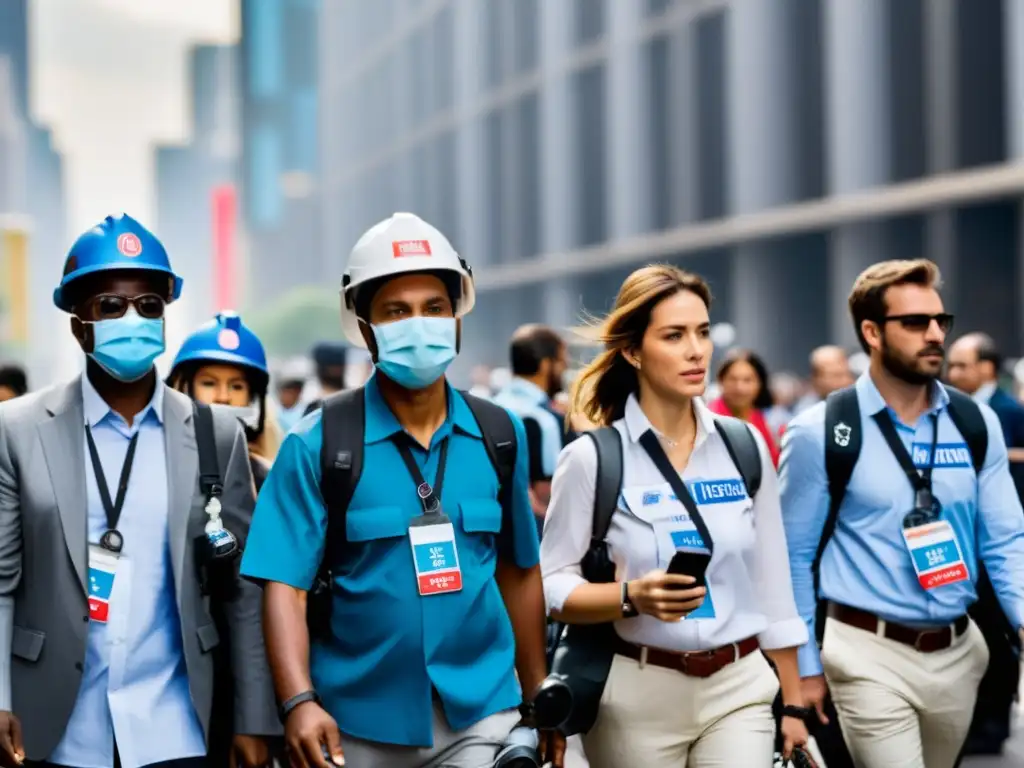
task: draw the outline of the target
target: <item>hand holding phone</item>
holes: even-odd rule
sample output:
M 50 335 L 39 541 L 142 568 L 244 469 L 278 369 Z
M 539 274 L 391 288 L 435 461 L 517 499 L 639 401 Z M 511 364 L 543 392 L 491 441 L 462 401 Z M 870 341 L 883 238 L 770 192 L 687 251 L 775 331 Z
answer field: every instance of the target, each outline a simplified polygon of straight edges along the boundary
M 677 622 L 698 608 L 704 601 L 706 594 L 706 587 L 695 582 L 694 577 L 687 574 L 671 574 L 661 569 L 656 569 L 637 579 L 627 582 L 628 595 L 639 612 L 666 622 Z
M 707 552 L 688 550 L 678 550 L 674 555 L 666 571 L 667 573 L 677 575 L 688 575 L 695 579 L 695 586 L 706 586 L 706 572 L 712 556 Z M 678 586 L 670 587 L 676 589 L 683 588 Z

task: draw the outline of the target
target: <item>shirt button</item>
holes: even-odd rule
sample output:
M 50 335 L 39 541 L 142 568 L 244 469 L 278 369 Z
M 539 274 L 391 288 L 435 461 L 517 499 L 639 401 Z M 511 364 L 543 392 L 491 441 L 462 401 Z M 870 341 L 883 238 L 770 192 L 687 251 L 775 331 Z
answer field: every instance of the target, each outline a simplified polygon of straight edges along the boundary
M 76 662 L 75 667 L 77 671 L 82 672 L 83 670 L 83 664 L 80 662 Z
M 87 614 L 85 615 L 83 615 L 83 622 L 84 622 L 88 623 L 90 619 L 89 615 Z

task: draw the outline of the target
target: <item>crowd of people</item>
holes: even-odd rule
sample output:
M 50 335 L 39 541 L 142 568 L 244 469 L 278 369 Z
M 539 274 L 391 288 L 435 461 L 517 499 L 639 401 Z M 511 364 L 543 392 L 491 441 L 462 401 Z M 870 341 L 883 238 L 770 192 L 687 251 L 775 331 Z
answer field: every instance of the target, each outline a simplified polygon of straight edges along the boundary
M 184 289 L 159 238 L 129 216 L 110 216 L 74 242 L 53 297 L 87 359 L 82 376 L 28 394 L 23 371 L 0 371 L 0 765 L 126 768 L 216 765 L 382 768 L 527 768 L 545 763 L 610 768 L 760 767 L 817 756 L 831 768 L 953 768 L 965 754 L 998 752 L 1009 733 L 1024 615 L 1024 518 L 1018 490 L 1024 455 L 1024 407 L 1001 387 L 1006 366 L 991 338 L 975 331 L 955 338 L 935 265 L 923 259 L 876 263 L 852 284 L 848 308 L 861 350 L 854 356 L 833 345 L 812 351 L 806 384 L 790 373 L 772 375 L 754 350 L 713 348 L 710 289 L 700 276 L 669 265 L 641 266 L 623 282 L 591 360 L 574 361 L 559 330 L 530 323 L 511 336 L 507 372 L 476 372 L 474 388 L 461 392 L 446 377 L 476 300 L 472 269 L 441 232 L 415 215 L 398 213 L 369 229 L 354 246 L 341 276 L 343 343 L 322 343 L 306 358 L 271 366 L 261 341 L 235 312 L 222 311 L 187 337 L 164 378 L 153 365 L 165 351 L 164 318 Z M 567 690 L 573 701 L 553 715 L 554 692 Z M 351 364 L 354 349 L 370 362 L 366 372 Z

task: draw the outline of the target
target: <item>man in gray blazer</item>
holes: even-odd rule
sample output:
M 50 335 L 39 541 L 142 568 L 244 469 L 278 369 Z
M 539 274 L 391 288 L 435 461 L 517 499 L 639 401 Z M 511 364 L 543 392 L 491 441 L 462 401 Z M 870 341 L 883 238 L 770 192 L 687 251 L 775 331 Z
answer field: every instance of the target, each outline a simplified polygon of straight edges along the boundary
M 212 422 L 222 489 L 218 504 L 209 504 L 208 482 L 201 485 L 196 415 L 189 399 L 162 384 L 152 363 L 164 350 L 163 307 L 180 296 L 181 280 L 172 272 L 161 242 L 129 216 L 109 217 L 79 238 L 70 251 L 54 303 L 72 316 L 71 329 L 87 357 L 86 374 L 72 381 L 0 406 L 0 761 L 7 765 L 22 761 L 43 765 L 189 768 L 206 765 L 213 696 L 215 647 L 227 642 L 234 687 L 234 746 L 241 763 L 253 768 L 270 762 L 264 736 L 280 733 L 261 631 L 259 589 L 237 575 L 237 554 L 247 534 L 255 498 L 242 425 L 229 413 L 214 412 Z M 214 617 L 221 610 L 228 637 L 221 637 Z

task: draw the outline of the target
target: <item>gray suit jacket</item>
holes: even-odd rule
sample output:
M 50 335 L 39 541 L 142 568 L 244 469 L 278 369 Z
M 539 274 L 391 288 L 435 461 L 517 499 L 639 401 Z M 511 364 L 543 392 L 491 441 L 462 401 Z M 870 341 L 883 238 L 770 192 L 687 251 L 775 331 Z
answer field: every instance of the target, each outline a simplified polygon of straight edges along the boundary
M 87 517 L 83 399 L 80 379 L 4 403 L 0 410 L 0 596 L 11 596 L 14 601 L 11 672 L 13 711 L 21 720 L 27 757 L 31 760 L 46 760 L 62 736 L 76 700 L 85 654 L 89 623 L 87 597 Z M 206 518 L 204 498 L 198 484 L 198 454 L 190 399 L 168 388 L 164 398 L 164 429 L 168 468 L 169 530 L 171 555 L 186 666 L 193 702 L 208 739 L 214 675 L 211 650 L 221 642 L 210 612 L 209 598 L 201 596 L 194 562 L 193 539 L 203 533 Z M 235 731 L 246 734 L 275 734 L 280 732 L 262 635 L 260 589 L 239 577 L 239 596 L 226 606 L 235 694 Z M 253 487 L 244 432 L 236 418 L 213 409 L 219 463 L 224 483 L 222 500 L 224 522 L 244 544 L 254 506 Z

